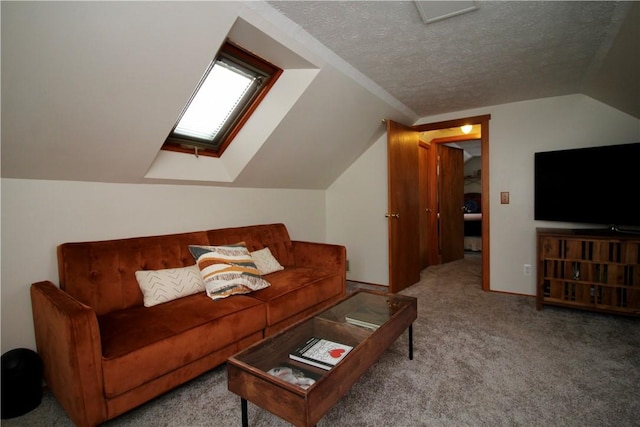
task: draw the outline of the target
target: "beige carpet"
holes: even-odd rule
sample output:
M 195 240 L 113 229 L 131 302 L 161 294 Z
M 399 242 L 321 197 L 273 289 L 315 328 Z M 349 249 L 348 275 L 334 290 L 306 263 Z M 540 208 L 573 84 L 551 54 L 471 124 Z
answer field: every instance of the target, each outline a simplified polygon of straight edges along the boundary
M 426 269 L 420 282 L 402 293 L 418 297 L 418 318 L 414 325 L 414 361 L 407 359 L 407 335 L 403 335 L 320 422 L 324 426 L 640 426 L 640 320 L 557 308 L 547 308 L 536 312 L 534 298 L 480 291 L 480 257 L 472 254 L 464 260 Z M 110 422 L 105 426 L 240 426 L 240 399 L 226 389 L 226 369 L 222 366 L 177 389 Z M 38 408 L 21 417 L 3 421 L 2 426 L 69 426 L 70 422 L 53 398 L 47 393 Z M 249 403 L 249 421 L 251 426 L 287 426 L 285 422 Z

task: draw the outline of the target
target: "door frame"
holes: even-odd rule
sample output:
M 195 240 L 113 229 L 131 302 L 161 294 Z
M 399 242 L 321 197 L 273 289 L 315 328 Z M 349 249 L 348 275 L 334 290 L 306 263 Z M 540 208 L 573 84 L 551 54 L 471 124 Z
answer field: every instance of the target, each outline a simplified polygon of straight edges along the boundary
M 482 192 L 481 196 L 482 216 L 482 288 L 485 292 L 490 290 L 490 216 L 489 155 L 489 122 L 491 114 L 470 117 L 437 122 L 417 125 L 410 127 L 414 130 L 420 132 L 459 127 L 466 124 L 481 125 L 481 186 Z

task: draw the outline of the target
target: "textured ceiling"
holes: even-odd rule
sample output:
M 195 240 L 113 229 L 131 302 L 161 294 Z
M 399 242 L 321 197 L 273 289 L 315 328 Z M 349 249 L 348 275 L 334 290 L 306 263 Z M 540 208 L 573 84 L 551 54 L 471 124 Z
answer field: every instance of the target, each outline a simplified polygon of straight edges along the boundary
M 222 1 L 218 2 L 5 2 L 1 4 L 2 49 L 2 144 L 1 169 L 3 178 L 138 183 L 154 182 L 248 187 L 325 189 L 385 133 L 381 117 L 408 124 L 437 114 L 549 96 L 581 93 L 640 119 L 640 2 L 477 2 L 478 10 L 427 25 L 423 23 L 415 2 L 341 1 L 313 2 Z M 242 135 L 221 160 L 163 152 L 159 149 L 220 43 L 228 37 L 278 63 L 291 52 L 304 60 L 287 65 L 287 72 L 265 102 L 277 107 L 258 109 Z
M 522 1 L 476 2 L 478 10 L 427 25 L 423 22 L 414 1 L 271 1 L 271 5 L 300 26 L 319 41 L 422 117 L 448 112 L 531 99 L 585 92 L 585 87 L 592 75 L 598 71 L 631 6 L 631 2 L 560 2 L 552 1 L 532 2 Z M 640 53 L 636 39 L 634 51 Z

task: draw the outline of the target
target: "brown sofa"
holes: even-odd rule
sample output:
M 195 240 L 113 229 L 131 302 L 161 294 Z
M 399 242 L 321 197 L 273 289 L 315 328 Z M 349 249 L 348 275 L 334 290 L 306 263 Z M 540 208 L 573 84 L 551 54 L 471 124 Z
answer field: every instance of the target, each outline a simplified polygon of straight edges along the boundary
M 225 362 L 228 357 L 245 347 L 294 323 L 344 296 L 346 279 L 346 251 L 343 246 L 291 240 L 284 224 L 268 224 L 167 235 L 81 243 L 65 243 L 58 247 L 59 287 L 48 281 L 32 284 L 31 294 L 37 350 L 43 362 L 45 382 L 73 421 L 80 426 L 93 426 L 115 417 Z M 194 265 L 195 261 L 188 249 L 188 245 L 216 245 L 233 244 L 245 241 L 250 252 L 267 246 L 284 269 L 264 276 L 271 286 L 245 295 L 237 295 L 213 301 L 202 292 L 150 307 L 143 306 L 143 296 L 135 276 L 136 270 L 156 270 Z

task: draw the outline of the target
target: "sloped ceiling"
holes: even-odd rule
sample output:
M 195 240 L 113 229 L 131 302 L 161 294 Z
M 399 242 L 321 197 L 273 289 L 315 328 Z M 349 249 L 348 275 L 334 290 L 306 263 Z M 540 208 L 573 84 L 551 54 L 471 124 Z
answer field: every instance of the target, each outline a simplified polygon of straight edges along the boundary
M 156 182 L 253 187 L 325 189 L 384 132 L 383 117 L 410 124 L 423 116 L 500 103 L 581 92 L 640 118 L 638 79 L 638 4 L 607 2 L 480 2 L 478 11 L 425 26 L 413 2 L 232 2 L 2 2 L 2 177 L 14 178 L 134 183 Z M 277 64 L 286 55 L 290 76 L 305 76 L 286 102 L 274 98 L 269 109 L 257 110 L 252 125 L 256 130 L 225 159 L 174 157 L 158 151 L 202 74 L 226 37 L 232 34 L 252 45 L 248 47 Z
M 325 189 L 383 133 L 383 117 L 410 123 L 418 118 L 413 112 L 375 86 L 371 91 L 327 61 L 342 61 L 265 3 L 217 2 L 2 2 L 2 177 L 14 178 L 134 183 L 170 183 L 252 187 Z M 245 145 L 236 140 L 220 159 L 165 152 L 159 150 L 216 51 L 228 36 L 266 59 L 285 68 L 285 72 L 246 127 L 256 132 L 244 132 Z M 351 74 L 367 79 L 352 69 Z
M 636 117 L 640 116 L 640 2 L 588 1 L 476 1 L 474 11 L 429 24 L 424 23 L 414 1 L 271 1 L 270 4 L 422 117 L 455 111 L 531 99 L 579 93 L 588 94 Z M 421 2 L 424 8 L 443 2 Z

